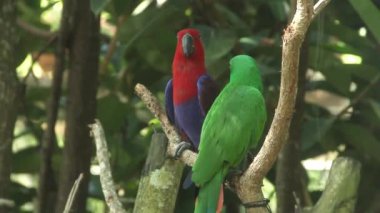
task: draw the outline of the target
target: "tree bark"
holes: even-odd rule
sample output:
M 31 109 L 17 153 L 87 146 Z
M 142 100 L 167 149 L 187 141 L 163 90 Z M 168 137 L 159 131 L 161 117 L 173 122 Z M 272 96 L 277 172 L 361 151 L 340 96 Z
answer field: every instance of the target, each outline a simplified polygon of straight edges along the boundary
M 10 182 L 11 166 L 12 144 L 14 127 L 17 116 L 18 100 L 20 88 L 16 74 L 15 52 L 17 39 L 15 26 L 16 20 L 16 4 L 14 0 L 2 0 L 0 3 L 0 29 L 4 29 L 0 31 L 0 108 L 0 180 L 0 212 L 10 212 L 12 207 L 12 201 L 10 197 Z
M 357 194 L 360 178 L 361 165 L 358 161 L 348 157 L 340 157 L 334 160 L 327 182 L 325 189 L 321 197 L 316 204 L 312 209 L 305 209 L 304 212 L 321 213 L 339 213 L 354 212 L 357 198 Z
M 271 126 L 262 147 L 249 167 L 240 177 L 236 177 L 229 183 L 231 187 L 235 189 L 237 194 L 242 202 L 246 204 L 263 200 L 263 194 L 261 188 L 263 179 L 273 165 L 282 147 L 288 136 L 288 132 L 293 114 L 297 92 L 298 74 L 298 67 L 301 45 L 303 41 L 310 23 L 327 4 L 331 0 L 319 0 L 313 7 L 312 1 L 306 0 L 297 0 L 297 10 L 289 26 L 285 29 L 283 39 L 281 80 L 280 95 L 279 100 Z M 172 155 L 174 146 L 179 140 L 178 134 L 174 134 L 175 130 L 169 123 L 167 118 L 164 114 L 157 100 L 143 85 L 137 84 L 135 90 L 150 111 L 160 120 L 165 133 L 169 137 L 168 153 Z M 187 150 L 181 155 L 180 159 L 188 165 L 192 166 L 197 156 L 194 152 Z M 268 210 L 264 207 L 258 208 L 251 208 L 245 208 L 247 213 L 256 212 L 265 212 Z
M 182 162 L 167 158 L 166 153 L 168 143 L 165 135 L 161 133 L 155 133 L 152 138 L 148 155 L 139 184 L 139 187 L 134 208 L 134 213 L 147 213 L 152 212 L 161 213 L 174 212 L 175 205 L 183 169 L 184 165 Z
M 93 122 L 96 112 L 96 93 L 98 82 L 99 44 L 99 19 L 90 11 L 90 0 L 83 0 L 79 1 L 73 0 L 66 0 L 63 7 L 69 7 L 73 10 L 72 16 L 68 17 L 73 25 L 68 46 L 69 54 L 68 100 L 66 120 L 65 139 L 65 145 L 63 151 L 63 162 L 61 170 L 56 212 L 62 212 L 73 184 L 80 173 L 84 174 L 82 183 L 78 189 L 77 195 L 72 207 L 72 212 L 85 212 L 86 208 L 87 190 L 88 186 L 90 161 L 94 148 L 90 137 L 88 125 Z
M 277 207 L 277 212 L 280 213 L 295 212 L 296 201 L 295 196 L 299 199 L 302 206 L 305 202 L 305 198 L 304 194 L 305 188 L 305 184 L 303 178 L 303 171 L 300 158 L 301 136 L 301 130 L 303 119 L 305 103 L 304 100 L 305 89 L 306 73 L 308 66 L 308 50 L 307 37 L 301 48 L 300 62 L 298 76 L 298 90 L 296 99 L 294 116 L 291 123 L 288 141 L 284 145 L 278 157 L 276 173 L 276 185 Z

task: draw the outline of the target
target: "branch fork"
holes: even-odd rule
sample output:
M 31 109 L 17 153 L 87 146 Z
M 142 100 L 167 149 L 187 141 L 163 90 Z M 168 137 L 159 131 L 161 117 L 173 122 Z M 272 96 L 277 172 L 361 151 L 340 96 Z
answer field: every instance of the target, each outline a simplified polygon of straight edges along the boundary
M 233 178 L 229 186 L 234 187 L 237 194 L 243 203 L 255 202 L 263 200 L 263 196 L 261 188 L 263 179 L 276 160 L 282 146 L 285 142 L 288 136 L 288 132 L 295 105 L 295 99 L 297 92 L 298 72 L 300 48 L 308 28 L 313 19 L 320 13 L 330 0 L 320 0 L 313 6 L 311 0 L 297 0 L 297 6 L 295 14 L 291 22 L 284 32 L 283 41 L 282 57 L 281 78 L 280 95 L 276 111 L 269 131 L 259 152 L 242 176 Z M 180 141 L 180 137 L 169 121 L 157 98 L 142 84 L 135 85 L 135 91 L 148 108 L 161 123 L 163 129 L 169 140 L 167 152 L 169 156 L 174 156 L 177 146 Z M 197 154 L 189 150 L 185 150 L 182 154 L 179 159 L 187 165 L 192 166 L 197 158 Z M 247 208 L 247 213 L 256 212 L 265 212 L 268 210 L 264 207 L 259 208 Z M 99 132 L 101 130 L 96 130 L 100 125 L 99 121 L 97 124 L 91 126 L 93 133 Z M 107 187 L 102 183 L 103 190 L 106 194 L 108 187 L 113 188 L 111 183 Z M 106 154 L 100 152 L 99 147 L 102 144 L 97 144 L 98 157 Z M 100 138 L 105 141 L 103 131 L 100 136 L 95 136 L 95 140 Z M 105 179 L 113 180 L 109 173 Z M 115 209 L 119 209 L 121 204 L 117 203 Z M 105 160 L 99 158 L 99 162 Z M 104 175 L 102 171 L 101 178 Z M 113 196 L 117 197 L 113 192 Z M 109 160 L 105 159 L 106 163 Z
M 261 188 L 263 179 L 273 165 L 283 144 L 284 144 L 288 136 L 288 132 L 295 105 L 295 99 L 297 92 L 297 84 L 300 49 L 308 28 L 313 19 L 320 13 L 330 0 L 320 0 L 313 6 L 311 0 L 297 0 L 297 5 L 296 12 L 291 22 L 284 32 L 283 41 L 281 79 L 280 95 L 278 105 L 269 131 L 259 152 L 243 175 L 234 179 L 232 184 L 243 203 L 255 201 L 263 199 Z M 176 145 L 180 141 L 179 137 L 174 128 L 169 122 L 157 99 L 151 93 L 147 88 L 138 83 L 135 88 L 135 92 L 142 100 L 150 111 L 160 120 L 165 133 L 169 139 L 168 154 L 173 157 Z M 197 154 L 187 149 L 179 159 L 191 167 L 196 160 Z M 254 210 L 247 209 L 248 213 Z M 261 208 L 264 213 L 266 208 Z

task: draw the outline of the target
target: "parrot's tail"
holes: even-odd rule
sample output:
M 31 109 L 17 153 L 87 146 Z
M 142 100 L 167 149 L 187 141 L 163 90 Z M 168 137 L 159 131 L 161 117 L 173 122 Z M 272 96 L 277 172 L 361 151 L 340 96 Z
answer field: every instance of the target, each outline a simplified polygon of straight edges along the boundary
M 223 184 L 224 176 L 222 171 L 220 171 L 214 176 L 212 180 L 200 188 L 198 196 L 196 200 L 194 213 L 219 213 L 222 211 L 223 205 L 224 196 L 223 189 Z

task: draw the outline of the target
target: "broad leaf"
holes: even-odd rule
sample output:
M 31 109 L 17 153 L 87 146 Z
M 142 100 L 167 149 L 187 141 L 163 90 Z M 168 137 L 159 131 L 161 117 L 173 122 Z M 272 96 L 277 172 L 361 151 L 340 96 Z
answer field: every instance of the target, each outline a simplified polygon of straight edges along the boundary
M 103 9 L 108 5 L 109 2 L 110 4 L 110 0 L 91 0 L 90 3 L 91 9 L 92 11 L 96 16 L 100 14 Z
M 125 117 L 127 110 L 127 103 L 124 103 L 120 101 L 119 97 L 113 94 L 110 94 L 98 100 L 97 114 L 101 122 L 105 129 L 111 133 L 116 132 L 121 130 L 121 127 L 125 119 Z
M 39 148 L 37 147 L 30 147 L 13 154 L 12 159 L 12 172 L 15 173 L 38 173 L 39 169 L 40 159 Z
M 302 150 L 306 150 L 312 147 L 316 143 L 321 141 L 327 132 L 331 127 L 333 123 L 334 119 L 332 118 L 315 118 L 313 119 L 308 121 L 303 124 L 302 129 L 301 137 L 302 145 Z
M 380 142 L 369 130 L 362 126 L 356 125 L 358 124 L 348 123 L 343 123 L 338 125 L 338 131 L 343 135 L 343 139 L 348 143 L 354 147 L 361 155 L 369 157 L 375 160 L 379 163 L 380 163 L 380 156 L 378 152 L 379 152 L 380 148 Z
M 374 100 L 371 100 L 369 101 L 370 105 L 378 118 L 380 119 L 380 104 L 379 102 Z
M 349 1 L 353 7 L 357 12 L 369 29 L 372 32 L 378 43 L 380 43 L 380 29 L 379 25 L 380 15 L 380 11 L 371 0 L 359 0 L 361 1 L 353 0 L 349 0 Z

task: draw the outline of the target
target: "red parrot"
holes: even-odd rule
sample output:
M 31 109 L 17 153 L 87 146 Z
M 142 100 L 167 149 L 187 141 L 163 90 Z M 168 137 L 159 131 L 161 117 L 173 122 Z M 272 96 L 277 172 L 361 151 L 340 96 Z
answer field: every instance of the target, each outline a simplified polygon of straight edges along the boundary
M 173 78 L 167 84 L 165 92 L 166 100 L 166 109 L 169 120 L 176 126 L 182 135 L 184 140 L 188 139 L 192 146 L 187 143 L 183 142 L 175 155 L 179 156 L 184 149 L 192 147 L 196 152 L 200 141 L 200 135 L 203 122 L 206 114 L 219 92 L 217 85 L 206 72 L 204 55 L 204 51 L 199 32 L 195 29 L 183 29 L 177 33 L 177 45 L 172 66 Z
M 183 29 L 177 33 L 177 43 L 172 68 L 173 78 L 167 84 L 165 91 L 165 100 L 166 110 L 169 120 L 173 123 L 179 131 L 184 141 L 189 141 L 191 144 L 187 142 L 181 142 L 176 151 L 175 157 L 178 158 L 185 149 L 191 148 L 197 152 L 200 141 L 200 136 L 203 123 L 205 117 L 212 104 L 219 93 L 219 88 L 210 76 L 206 72 L 204 51 L 200 35 L 197 29 Z M 221 190 L 219 199 L 218 212 L 223 208 L 223 191 Z M 192 182 L 189 175 L 187 181 Z

